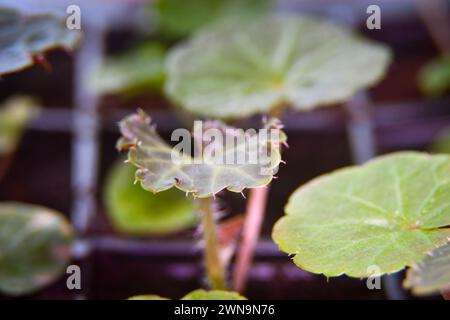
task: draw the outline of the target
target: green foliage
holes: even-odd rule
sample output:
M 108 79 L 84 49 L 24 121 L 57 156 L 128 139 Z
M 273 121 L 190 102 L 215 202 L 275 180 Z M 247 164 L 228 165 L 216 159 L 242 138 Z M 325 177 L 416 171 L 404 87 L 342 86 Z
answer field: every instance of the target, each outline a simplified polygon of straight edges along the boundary
M 0 291 L 9 295 L 22 295 L 32 293 L 53 282 L 63 273 L 70 258 L 71 245 L 73 236 L 73 232 L 70 225 L 64 217 L 59 213 L 43 207 L 25 204 L 8 202 L 0 204 Z
M 294 255 L 294 263 L 305 270 L 330 276 L 345 274 L 354 277 L 366 277 L 372 274 L 367 269 L 373 265 L 380 267 L 380 274 L 391 273 L 413 265 L 423 260 L 427 254 L 446 241 L 450 235 L 450 214 L 448 210 L 450 203 L 450 157 L 446 155 L 431 155 L 415 152 L 401 152 L 380 157 L 361 166 L 345 168 L 317 178 L 301 187 L 291 196 L 285 209 L 286 215 L 277 222 L 273 231 L 273 238 L 283 252 Z
M 226 22 L 204 29 L 193 36 L 190 40 L 175 47 L 169 54 L 167 61 L 167 78 L 165 89 L 168 96 L 176 103 L 194 113 L 215 117 L 242 117 L 258 113 L 264 113 L 281 105 L 287 104 L 299 110 L 308 110 L 315 107 L 345 101 L 358 91 L 375 84 L 384 74 L 390 59 L 390 52 L 385 46 L 362 39 L 341 26 L 308 17 L 280 17 L 270 16 L 240 23 Z
M 418 295 L 424 295 L 437 293 L 441 290 L 446 289 L 446 290 L 450 289 L 450 244 L 447 243 L 431 252 L 421 263 L 408 270 L 407 277 L 404 283 L 405 288 L 412 288 L 413 292 Z
M 224 161 L 222 165 L 218 161 L 225 153 L 217 153 L 208 158 L 200 159 L 202 163 L 196 163 L 190 154 L 178 152 L 169 145 L 159 136 L 151 125 L 151 120 L 145 113 L 141 112 L 127 117 L 120 122 L 120 128 L 122 136 L 117 145 L 119 150 L 129 150 L 128 159 L 133 165 L 137 167 L 136 178 L 144 189 L 153 192 L 160 192 L 174 187 L 200 198 L 210 197 L 224 189 L 234 192 L 240 192 L 246 188 L 252 188 L 266 186 L 272 179 L 275 171 L 281 161 L 280 144 L 287 139 L 280 129 L 281 137 L 276 141 L 272 141 L 270 136 L 264 141 L 253 139 L 246 140 L 237 138 L 239 142 L 231 149 L 226 152 L 235 155 L 236 160 L 243 152 L 245 160 L 249 158 L 248 154 L 250 150 L 258 150 L 258 163 L 254 164 L 248 163 L 240 164 L 236 163 L 228 164 Z M 215 128 L 220 130 L 224 137 L 231 134 L 234 139 L 240 134 L 243 138 L 246 134 L 243 130 L 236 135 L 227 131 L 227 127 L 221 121 L 205 122 L 204 128 Z M 274 119 L 265 124 L 267 129 L 277 129 L 281 126 L 278 121 Z M 179 164 L 172 160 L 172 151 L 179 160 Z M 261 147 L 263 144 L 268 148 L 268 153 Z M 257 137 L 255 132 L 251 137 Z
M 164 234 L 176 232 L 191 227 L 197 223 L 197 206 L 195 202 L 188 198 L 181 192 L 177 190 L 169 190 L 165 192 L 157 194 L 152 194 L 145 191 L 138 185 L 134 184 L 135 169 L 131 166 L 120 162 L 113 167 L 107 178 L 104 196 L 104 201 L 110 218 L 115 228 L 122 233 L 137 235 Z
M 121 55 L 108 58 L 92 75 L 90 80 L 92 89 L 101 94 L 114 94 L 121 93 L 130 96 L 137 95 L 148 92 L 160 92 L 163 85 L 165 76 L 164 63 L 166 49 L 161 44 L 153 42 L 147 42 Z
M 206 291 L 201 289 L 193 291 L 180 299 L 183 300 L 248 300 L 242 296 L 235 292 L 219 290 Z M 129 298 L 129 300 L 167 300 L 169 299 L 154 295 L 140 295 Z
M 0 24 L 1 28 L 0 39 L 0 76 L 8 73 L 15 72 L 30 66 L 34 63 L 34 57 L 48 50 L 56 48 L 63 48 L 67 50 L 73 49 L 80 37 L 80 33 L 75 30 L 71 30 L 67 29 L 64 20 L 48 14 L 31 14 L 23 15 L 14 9 L 6 8 L 0 6 Z
M 431 96 L 435 96 L 442 95 L 450 89 L 450 54 L 442 57 L 437 58 L 426 64 L 422 69 L 419 75 L 419 86 L 424 93 Z
M 0 155 L 3 155 L 11 153 L 16 149 L 22 135 L 23 130 L 25 126 L 31 119 L 37 115 L 38 111 L 36 102 L 31 98 L 23 96 L 16 96 L 6 101 L 0 109 Z
M 180 38 L 188 35 L 202 27 L 222 20 L 229 19 L 241 20 L 253 19 L 256 15 L 266 13 L 273 2 L 269 0 L 172 0 L 159 0 L 154 5 L 154 13 L 158 32 L 173 38 Z

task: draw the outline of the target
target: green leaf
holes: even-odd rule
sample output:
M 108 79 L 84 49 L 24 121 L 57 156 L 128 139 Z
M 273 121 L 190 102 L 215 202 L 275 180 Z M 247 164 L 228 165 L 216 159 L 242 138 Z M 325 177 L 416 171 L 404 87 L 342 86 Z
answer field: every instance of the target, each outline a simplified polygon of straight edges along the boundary
M 183 300 L 247 300 L 246 298 L 240 295 L 236 292 L 218 290 L 206 291 L 202 289 L 197 290 L 193 291 L 180 299 Z M 140 296 L 135 296 L 128 299 L 129 300 L 170 300 L 156 295 L 138 295 Z
M 166 50 L 160 43 L 148 42 L 118 56 L 111 57 L 106 60 L 101 67 L 94 71 L 90 80 L 92 89 L 101 94 L 114 94 L 121 93 L 129 96 L 133 96 L 152 91 L 161 92 L 165 77 L 164 64 Z
M 377 266 L 382 274 L 395 272 L 419 262 L 423 260 L 427 254 L 446 241 L 450 236 L 450 167 L 450 157 L 446 155 L 432 155 L 416 152 L 401 152 L 379 157 L 361 166 L 346 168 L 319 177 L 296 190 L 290 198 L 285 210 L 287 214 L 275 224 L 272 237 L 282 251 L 292 255 L 295 264 L 305 270 L 330 276 L 345 274 L 354 277 L 364 277 L 373 276 L 369 267 Z
M 436 96 L 440 95 L 444 93 L 450 89 L 450 54 L 445 56 L 437 58 L 426 64 L 422 69 L 419 75 L 419 86 L 424 93 L 431 96 Z
M 187 193 L 192 193 L 196 197 L 204 198 L 212 196 L 224 189 L 234 192 L 241 192 L 246 188 L 252 188 L 261 187 L 269 184 L 281 161 L 280 144 L 284 142 L 286 138 L 283 132 L 279 130 L 280 124 L 276 119 L 270 120 L 264 127 L 269 130 L 273 129 L 280 134 L 273 141 L 270 134 L 265 140 L 256 139 L 258 134 L 254 133 L 248 134 L 242 130 L 237 132 L 230 132 L 226 129 L 232 129 L 217 121 L 205 122 L 202 130 L 213 128 L 217 129 L 223 137 L 223 142 L 236 139 L 238 141 L 226 152 L 217 152 L 207 155 L 205 150 L 201 157 L 193 158 L 189 154 L 173 148 L 162 140 L 151 125 L 151 120 L 145 113 L 141 112 L 127 117 L 120 122 L 120 128 L 122 136 L 117 145 L 119 150 L 129 150 L 128 159 L 133 165 L 139 168 L 136 173 L 136 178 L 144 189 L 153 192 L 159 192 L 175 187 Z M 249 162 L 228 164 L 224 158 L 226 154 L 233 155 L 236 160 L 242 154 L 246 160 L 253 149 L 258 159 L 256 165 Z M 212 147 L 216 141 L 207 145 Z M 266 153 L 264 149 L 270 151 Z M 220 160 L 224 161 L 220 165 Z
M 177 38 L 186 36 L 203 26 L 226 19 L 252 19 L 257 15 L 267 12 L 273 1 L 269 0 L 191 0 L 187 1 L 183 0 L 158 0 L 153 7 L 157 30 L 162 34 Z
M 436 293 L 444 289 L 450 289 L 450 244 L 447 243 L 431 252 L 423 261 L 408 270 L 406 279 L 403 285 L 407 288 L 412 288 L 414 294 L 421 295 L 426 295 Z
M 59 213 L 50 209 L 34 205 L 18 203 L 2 202 L 0 206 L 0 291 L 13 296 L 28 294 L 38 290 L 53 282 L 63 273 L 70 258 L 71 245 L 73 236 L 72 228 L 65 218 Z
M 240 295 L 236 292 L 227 291 L 219 290 L 206 291 L 201 289 L 198 289 L 188 294 L 181 299 L 182 300 L 247 300 L 246 298 Z
M 38 108 L 36 107 L 37 103 L 32 98 L 23 96 L 15 96 L 6 101 L 0 109 L 0 155 L 3 155 L 11 153 L 16 149 L 21 138 L 24 127 L 28 122 L 38 114 Z
M 104 201 L 110 218 L 115 228 L 122 233 L 137 235 L 164 234 L 176 232 L 191 227 L 197 223 L 197 204 L 193 201 L 185 196 L 185 194 L 177 190 L 169 190 L 165 192 L 157 194 L 152 194 L 145 191 L 138 185 L 134 184 L 135 169 L 131 165 L 126 165 L 120 162 L 113 167 L 107 178 L 104 196 Z
M 245 23 L 223 23 L 202 31 L 186 42 L 176 47 L 170 52 L 167 62 L 167 78 L 165 89 L 168 96 L 176 103 L 194 113 L 216 117 L 242 117 L 258 113 L 264 113 L 281 105 L 288 104 L 299 110 L 308 110 L 315 107 L 345 101 L 358 91 L 373 85 L 381 79 L 385 72 L 390 58 L 388 47 L 360 38 L 341 26 L 307 17 L 276 17 L 272 16 Z
M 56 48 L 73 49 L 80 37 L 80 32 L 76 30 L 71 30 L 67 29 L 64 19 L 48 14 L 31 14 L 23 15 L 14 9 L 0 7 L 0 27 L 2 31 L 0 35 L 0 75 L 18 71 L 34 64 L 33 57 L 41 54 L 48 50 Z

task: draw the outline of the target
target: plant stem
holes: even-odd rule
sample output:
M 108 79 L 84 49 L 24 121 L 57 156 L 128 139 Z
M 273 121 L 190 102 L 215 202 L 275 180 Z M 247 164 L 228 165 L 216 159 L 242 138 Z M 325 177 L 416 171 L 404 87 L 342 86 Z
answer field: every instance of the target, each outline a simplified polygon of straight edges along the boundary
M 202 212 L 203 232 L 204 246 L 205 246 L 204 257 L 207 275 L 211 289 L 217 290 L 221 290 L 225 289 L 225 275 L 219 254 L 219 248 L 212 208 L 212 202 L 210 198 L 200 199 L 201 210 Z
M 270 189 L 270 184 L 264 187 L 251 189 L 249 199 L 247 203 L 246 214 L 243 229 L 243 235 L 233 272 L 233 279 L 232 286 L 235 291 L 242 292 L 246 289 L 247 279 L 248 272 L 253 259 L 255 247 L 258 242 L 265 213 L 267 199 Z M 269 114 L 270 117 L 280 118 L 285 108 L 285 103 L 280 103 L 279 105 L 274 107 Z
M 244 224 L 242 241 L 234 269 L 233 276 L 233 289 L 236 291 L 241 292 L 245 290 L 246 286 L 248 272 L 253 258 L 255 247 L 258 241 L 264 216 L 268 194 L 270 189 L 270 186 L 259 188 L 255 188 L 251 190 L 247 206 L 247 211 Z

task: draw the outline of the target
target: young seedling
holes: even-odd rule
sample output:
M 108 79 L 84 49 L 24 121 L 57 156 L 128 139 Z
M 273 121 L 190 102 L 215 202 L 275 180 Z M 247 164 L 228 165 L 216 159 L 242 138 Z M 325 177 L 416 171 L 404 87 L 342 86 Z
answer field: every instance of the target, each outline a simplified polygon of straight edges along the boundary
M 187 41 L 175 47 L 169 54 L 167 62 L 167 76 L 165 92 L 174 103 L 195 114 L 210 117 L 232 119 L 245 117 L 260 113 L 278 115 L 286 105 L 300 111 L 307 111 L 317 107 L 345 101 L 359 91 L 377 83 L 384 74 L 390 59 L 390 52 L 385 46 L 362 39 L 342 26 L 308 17 L 284 17 L 270 16 L 240 23 L 224 22 L 201 30 Z M 263 219 L 267 195 L 269 187 L 252 189 L 248 205 L 242 240 L 234 271 L 233 289 L 240 292 L 245 288 L 246 278 Z
M 285 142 L 285 136 L 280 129 L 279 122 L 275 119 L 270 120 L 264 125 L 264 129 L 270 132 L 275 131 L 276 135 L 271 134 L 261 138 L 255 131 L 244 131 L 228 127 L 219 121 L 205 122 L 200 131 L 196 125 L 191 136 L 187 130 L 177 131 L 177 139 L 184 136 L 181 142 L 175 147 L 168 145 L 157 133 L 149 118 L 142 110 L 137 113 L 129 116 L 120 122 L 120 129 L 122 136 L 117 144 L 118 150 L 128 150 L 128 162 L 137 167 L 136 179 L 144 189 L 155 193 L 164 191 L 175 187 L 198 200 L 202 217 L 202 227 L 205 252 L 204 257 L 210 287 L 214 289 L 224 289 L 226 285 L 225 272 L 220 255 L 214 213 L 213 199 L 217 193 L 225 189 L 234 192 L 240 193 L 247 188 L 256 188 L 265 186 L 270 182 L 281 161 L 280 144 Z M 248 161 L 255 158 L 256 162 Z M 237 159 L 244 159 L 243 163 Z M 189 148 L 192 144 L 194 149 Z

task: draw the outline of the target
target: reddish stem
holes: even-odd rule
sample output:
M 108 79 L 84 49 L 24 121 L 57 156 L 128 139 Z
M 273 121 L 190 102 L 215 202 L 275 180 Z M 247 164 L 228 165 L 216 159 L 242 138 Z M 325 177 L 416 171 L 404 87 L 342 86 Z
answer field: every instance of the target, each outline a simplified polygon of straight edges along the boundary
M 247 276 L 253 257 L 255 247 L 258 241 L 264 216 L 268 194 L 270 189 L 270 186 L 259 188 L 255 188 L 251 190 L 247 206 L 247 210 L 243 230 L 243 236 L 241 245 L 234 268 L 233 277 L 233 288 L 235 291 L 242 292 L 245 290 L 247 280 Z

